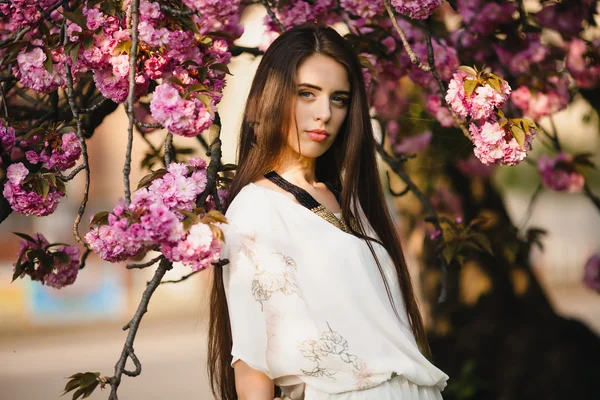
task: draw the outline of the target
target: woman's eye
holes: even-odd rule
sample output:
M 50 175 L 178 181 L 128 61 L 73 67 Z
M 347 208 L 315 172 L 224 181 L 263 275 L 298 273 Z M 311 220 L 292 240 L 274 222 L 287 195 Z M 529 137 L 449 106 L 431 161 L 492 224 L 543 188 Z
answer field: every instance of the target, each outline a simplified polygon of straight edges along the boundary
M 348 99 L 347 99 L 344 97 L 336 96 L 332 98 L 332 100 L 333 102 L 339 105 L 344 105 L 344 106 L 348 103 Z
M 313 95 L 311 92 L 299 92 L 299 95 L 300 97 L 309 98 Z

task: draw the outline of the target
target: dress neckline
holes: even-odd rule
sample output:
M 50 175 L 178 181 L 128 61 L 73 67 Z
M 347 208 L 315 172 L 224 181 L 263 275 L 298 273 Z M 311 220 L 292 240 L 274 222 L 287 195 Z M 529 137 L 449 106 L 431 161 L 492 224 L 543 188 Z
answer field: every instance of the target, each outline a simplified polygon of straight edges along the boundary
M 275 171 L 271 170 L 263 176 L 281 188 L 294 195 L 299 204 L 303 206 L 328 222 L 347 233 L 352 233 L 342 218 L 341 217 L 341 213 L 334 213 L 320 203 L 309 193 L 304 189 L 290 182 L 285 179 Z M 333 187 L 329 182 L 324 182 L 328 188 L 334 195 L 339 204 L 340 202 L 340 192 Z

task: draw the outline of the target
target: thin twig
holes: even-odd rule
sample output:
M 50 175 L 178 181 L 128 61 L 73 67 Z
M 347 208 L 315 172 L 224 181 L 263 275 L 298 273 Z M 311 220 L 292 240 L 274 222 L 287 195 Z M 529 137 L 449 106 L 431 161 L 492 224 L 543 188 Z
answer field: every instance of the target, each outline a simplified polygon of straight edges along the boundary
M 413 192 L 413 193 L 424 207 L 426 216 L 424 219 L 434 225 L 435 229 L 440 231 L 442 230 L 437 213 L 435 209 L 429 200 L 425 195 L 411 179 L 407 173 L 402 169 L 402 161 L 395 158 L 384 150 L 385 149 L 377 144 L 377 150 L 383 160 L 391 169 L 395 173 L 405 182 L 407 189 Z M 438 303 L 444 302 L 447 296 L 447 266 L 443 257 L 440 257 L 442 278 L 441 281 L 441 287 L 438 299 Z M 385 132 L 382 127 L 382 134 L 385 134 Z
M 118 400 L 117 390 L 121 382 L 122 376 L 125 372 L 126 359 L 131 358 L 136 366 L 134 373 L 139 369 L 136 363 L 137 358 L 133 351 L 133 344 L 142 319 L 144 315 L 148 310 L 148 304 L 153 294 L 166 272 L 172 268 L 172 263 L 168 260 L 163 258 L 155 272 L 153 277 L 143 294 L 139 305 L 132 319 L 124 328 L 129 330 L 127 338 L 122 351 L 121 356 L 115 366 L 115 375 L 107 379 L 111 386 L 111 392 L 108 400 Z M 141 372 L 141 364 L 139 368 Z
M 426 40 L 428 56 L 428 62 L 431 68 L 431 71 L 437 83 L 441 93 L 442 93 L 441 98 L 442 103 L 449 111 L 453 117 L 454 120 L 465 136 L 469 139 L 471 139 L 471 135 L 461 119 L 454 111 L 451 106 L 447 103 L 444 94 L 446 93 L 446 89 L 445 85 L 441 79 L 437 70 L 435 63 L 435 59 L 433 46 L 432 41 L 432 33 L 431 28 L 428 23 L 425 30 L 426 36 L 425 35 Z
M 160 255 L 146 262 L 137 264 L 129 264 L 125 267 L 128 269 L 141 269 L 149 267 L 155 264 L 160 261 L 163 257 L 163 255 Z
M 200 134 L 196 136 L 196 138 L 200 143 L 203 147 L 207 153 L 206 154 L 209 158 L 210 156 L 210 147 L 209 145 L 201 134 Z
M 537 188 L 535 190 L 529 202 L 526 210 L 521 222 L 520 223 L 518 227 L 519 232 L 523 230 L 530 219 L 533 213 L 533 209 L 536 202 L 543 188 L 543 184 L 539 184 Z
M 161 10 L 169 13 L 174 16 L 190 16 L 196 13 L 197 13 L 197 11 L 189 9 L 185 10 L 176 9 L 164 4 L 160 3 L 159 2 L 160 8 Z
M 8 118 L 8 110 L 7 103 L 3 86 L 0 83 L 0 93 L 2 100 L 5 117 Z
M 129 55 L 129 88 L 126 111 L 129 119 L 128 128 L 128 136 L 126 154 L 123 170 L 124 189 L 126 204 L 130 205 L 131 199 L 130 177 L 131 167 L 131 158 L 133 141 L 134 111 L 134 105 L 136 84 L 135 79 L 137 67 L 138 41 L 139 7 L 139 0 L 132 0 L 130 6 L 130 11 L 131 23 L 130 32 L 132 43 Z
M 389 0 L 382 0 L 385 7 L 394 27 L 399 35 L 402 42 L 405 50 L 409 56 L 411 62 L 423 71 L 428 72 L 431 70 L 431 66 L 424 65 L 419 58 L 415 53 L 408 42 L 407 38 L 402 29 L 399 25 L 389 2 Z
M 264 51 L 260 50 L 256 47 L 250 47 L 235 45 L 233 45 L 229 47 L 229 53 L 230 51 L 232 57 L 238 56 L 243 53 L 247 53 L 255 56 L 264 55 Z
M 135 123 L 135 125 L 143 128 L 154 129 L 162 129 L 164 128 L 161 124 L 157 123 L 146 123 L 139 121 L 136 118 Z
M 410 192 L 410 187 L 407 185 L 405 189 L 403 191 L 399 192 L 395 192 L 392 187 L 391 182 L 391 178 L 389 172 L 390 171 L 386 171 L 386 175 L 388 183 L 388 189 L 391 194 L 396 197 L 400 197 Z
M 215 114 L 215 123 L 218 127 L 219 131 L 210 146 L 210 161 L 207 170 L 207 181 L 206 188 L 203 193 L 200 194 L 196 200 L 196 205 L 199 207 L 203 206 L 208 196 L 212 192 L 212 188 L 216 186 L 218 173 L 221 165 L 221 143 L 220 137 L 221 121 L 218 113 Z
M 83 164 L 81 164 L 72 171 L 71 172 L 70 174 L 66 176 L 60 174 L 56 175 L 64 182 L 70 181 L 70 180 L 74 179 L 76 175 L 80 172 L 85 169 L 85 165 Z
M 86 172 L 86 178 L 83 197 L 78 210 L 73 226 L 73 233 L 76 240 L 87 248 L 90 249 L 89 245 L 83 241 L 79 233 L 79 225 L 85 210 L 89 196 L 90 184 L 90 171 L 88 159 L 87 146 L 82 130 L 82 124 L 78 112 L 77 106 L 75 102 L 74 87 L 70 64 L 65 62 L 66 72 L 68 103 L 76 123 L 77 128 L 76 132 L 82 152 L 83 161 L 82 165 Z M 63 44 L 66 45 L 69 41 L 64 21 L 62 26 L 63 40 Z
M 584 192 L 597 208 L 600 212 L 600 197 L 594 194 L 590 188 L 586 183 L 583 188 Z
M 272 20 L 278 27 L 282 33 L 286 30 L 282 23 L 281 23 L 273 10 L 268 2 L 268 0 L 262 0 L 262 3 L 266 9 L 268 14 Z
M 178 283 L 184 281 L 188 279 L 192 276 L 196 274 L 202 270 L 198 270 L 190 273 L 181 277 L 181 278 L 174 280 L 169 280 L 161 281 L 160 284 Z
M 171 157 L 172 155 L 172 148 L 173 134 L 169 132 L 168 132 L 165 139 L 164 146 L 164 160 L 165 166 L 168 166 L 172 161 Z
M 108 102 L 108 98 L 104 97 L 95 104 L 87 108 L 80 109 L 79 112 L 83 114 L 90 113 L 96 110 L 102 106 L 107 100 Z

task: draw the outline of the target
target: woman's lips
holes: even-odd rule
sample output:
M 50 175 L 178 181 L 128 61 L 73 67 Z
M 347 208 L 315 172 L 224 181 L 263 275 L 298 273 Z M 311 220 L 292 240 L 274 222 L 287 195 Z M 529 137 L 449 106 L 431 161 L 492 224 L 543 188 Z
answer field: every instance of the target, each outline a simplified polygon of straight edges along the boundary
M 325 140 L 329 136 L 323 131 L 307 131 L 308 136 L 314 141 L 320 142 Z

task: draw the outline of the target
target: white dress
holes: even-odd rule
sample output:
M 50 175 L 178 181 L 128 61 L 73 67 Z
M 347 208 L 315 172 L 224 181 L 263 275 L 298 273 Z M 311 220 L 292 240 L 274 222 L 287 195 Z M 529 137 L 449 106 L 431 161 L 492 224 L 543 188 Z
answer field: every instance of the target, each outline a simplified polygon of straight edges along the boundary
M 233 364 L 239 359 L 270 377 L 284 391 L 284 398 L 312 400 L 417 400 L 442 399 L 440 392 L 445 388 L 448 376 L 429 362 L 419 351 L 411 331 L 392 261 L 383 247 L 373 243 L 393 295 L 394 303 L 402 321 L 398 320 L 389 301 L 380 273 L 366 242 L 341 230 L 282 193 L 251 183 L 242 189 L 231 204 L 226 214 L 229 224 L 223 226 L 226 241 L 221 258 L 228 258 L 230 263 L 224 267 L 223 275 L 233 338 Z M 376 237 L 370 226 L 365 224 L 371 237 Z

